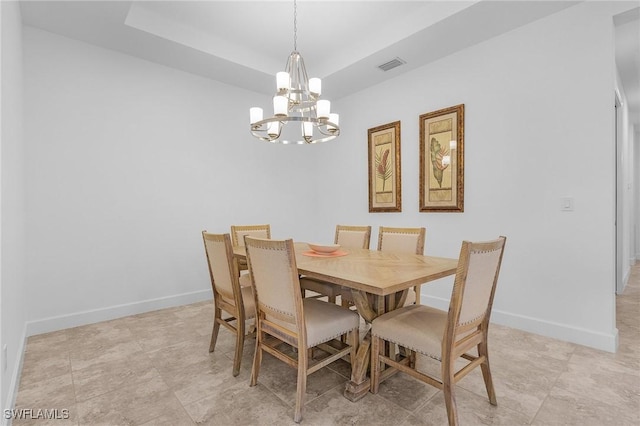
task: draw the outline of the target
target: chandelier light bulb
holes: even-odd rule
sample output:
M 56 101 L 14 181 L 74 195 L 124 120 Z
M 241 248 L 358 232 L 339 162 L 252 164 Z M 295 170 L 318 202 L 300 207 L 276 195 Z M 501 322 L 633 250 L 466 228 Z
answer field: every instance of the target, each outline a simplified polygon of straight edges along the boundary
M 330 101 L 326 100 L 318 100 L 317 103 L 317 118 L 320 119 L 327 119 L 329 118 L 330 110 Z
M 321 95 L 321 79 L 319 78 L 310 78 L 309 81 L 309 91 L 314 95 L 317 97 Z
M 313 123 L 311 122 L 304 122 L 303 121 L 302 126 L 303 137 L 307 142 L 312 139 L 313 135 Z
M 328 121 L 336 125 L 337 127 L 339 124 L 339 114 L 335 113 L 331 113 L 330 112 Z M 333 133 L 337 130 L 335 126 L 331 124 L 327 124 L 327 130 L 332 133 Z
M 263 112 L 262 108 L 258 107 L 254 107 L 250 108 L 250 122 L 252 125 L 263 119 Z
M 268 132 L 267 130 L 268 136 L 272 139 L 274 139 L 278 137 L 280 132 L 280 123 L 278 122 L 271 122 L 269 123 L 268 124 Z
M 276 75 L 277 91 L 279 92 L 284 91 L 288 91 L 290 88 L 290 76 L 288 72 L 281 71 L 283 72 L 278 72 Z
M 286 117 L 288 114 L 288 98 L 284 96 L 278 95 L 273 97 L 274 115 L 277 117 Z

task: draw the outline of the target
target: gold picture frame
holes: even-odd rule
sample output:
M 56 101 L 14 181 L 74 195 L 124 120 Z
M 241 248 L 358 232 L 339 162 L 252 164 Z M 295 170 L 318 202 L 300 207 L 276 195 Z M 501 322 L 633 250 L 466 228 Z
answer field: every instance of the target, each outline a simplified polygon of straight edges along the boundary
M 464 212 L 464 104 L 454 106 L 420 115 L 420 165 L 419 200 L 421 212 Z
M 401 212 L 401 182 L 400 139 L 401 129 L 400 121 L 394 122 L 368 129 L 368 156 L 369 212 Z

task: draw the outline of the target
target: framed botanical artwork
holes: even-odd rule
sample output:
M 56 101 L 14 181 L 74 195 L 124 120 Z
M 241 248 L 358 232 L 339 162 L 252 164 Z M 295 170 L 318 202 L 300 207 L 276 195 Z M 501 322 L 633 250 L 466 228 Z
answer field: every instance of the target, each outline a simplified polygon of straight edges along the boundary
M 455 106 L 420 115 L 420 167 L 419 200 L 421 212 L 464 212 L 464 103 Z
M 369 212 L 401 212 L 401 173 L 400 150 L 400 120 L 391 123 L 368 129 L 368 134 Z

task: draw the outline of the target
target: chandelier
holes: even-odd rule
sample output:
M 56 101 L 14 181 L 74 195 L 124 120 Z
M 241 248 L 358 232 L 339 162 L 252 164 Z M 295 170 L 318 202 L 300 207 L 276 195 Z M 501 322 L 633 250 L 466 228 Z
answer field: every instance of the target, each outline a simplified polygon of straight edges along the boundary
M 303 59 L 297 49 L 297 6 L 294 0 L 294 48 L 289 57 L 284 72 L 276 73 L 276 92 L 273 98 L 273 105 L 274 113 L 272 117 L 264 118 L 262 108 L 256 107 L 250 108 L 250 124 L 251 132 L 256 138 L 273 143 L 292 144 L 310 144 L 329 141 L 340 135 L 339 120 L 339 115 L 330 112 L 330 100 L 319 100 L 321 93 L 321 78 L 308 78 Z M 289 135 L 293 135 L 294 139 L 288 140 Z M 286 127 L 290 128 L 285 132 Z

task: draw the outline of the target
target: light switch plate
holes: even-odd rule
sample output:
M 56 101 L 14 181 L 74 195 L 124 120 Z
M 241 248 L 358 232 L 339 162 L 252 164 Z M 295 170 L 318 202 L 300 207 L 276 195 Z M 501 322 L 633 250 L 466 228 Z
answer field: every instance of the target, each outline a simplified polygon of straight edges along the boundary
M 561 200 L 561 205 L 560 207 L 561 211 L 573 211 L 574 209 L 574 201 L 573 197 L 562 197 Z

